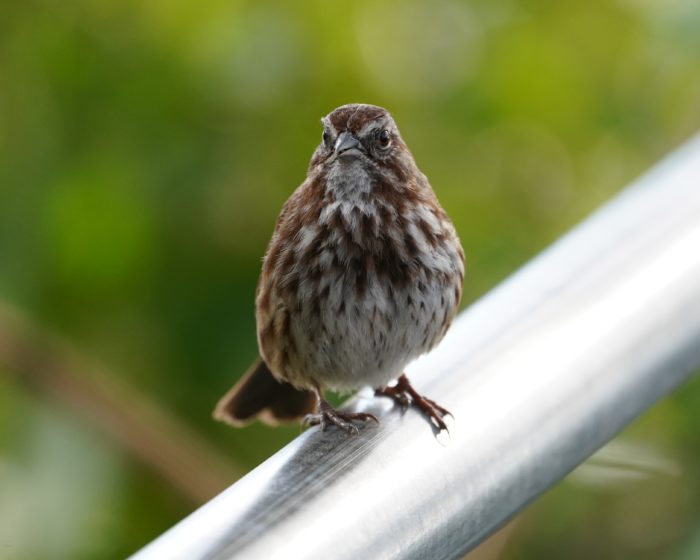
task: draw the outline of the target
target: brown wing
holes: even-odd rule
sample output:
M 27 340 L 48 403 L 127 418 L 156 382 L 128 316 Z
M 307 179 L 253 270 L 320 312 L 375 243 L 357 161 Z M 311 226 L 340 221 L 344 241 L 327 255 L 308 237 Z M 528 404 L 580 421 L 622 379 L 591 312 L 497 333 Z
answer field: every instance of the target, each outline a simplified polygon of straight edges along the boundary
M 233 388 L 226 393 L 219 401 L 213 413 L 214 418 L 234 426 L 241 426 L 257 418 L 267 424 L 276 425 L 280 423 L 292 421 L 315 411 L 316 405 L 316 398 L 314 392 L 295 389 L 290 383 L 277 381 L 272 374 L 263 360 L 259 358 Z

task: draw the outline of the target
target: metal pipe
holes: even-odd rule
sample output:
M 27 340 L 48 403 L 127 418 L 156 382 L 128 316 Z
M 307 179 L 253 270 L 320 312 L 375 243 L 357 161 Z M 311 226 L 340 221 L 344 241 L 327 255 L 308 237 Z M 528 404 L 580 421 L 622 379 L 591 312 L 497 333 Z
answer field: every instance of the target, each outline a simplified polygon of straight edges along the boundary
M 626 424 L 689 377 L 700 364 L 700 137 L 695 138 L 462 314 L 438 349 L 413 364 L 407 372 L 418 388 L 453 412 L 449 435 L 436 437 L 423 417 L 411 410 L 403 414 L 387 400 L 360 393 L 350 406 L 379 414 L 381 425 L 368 424 L 353 438 L 337 430 L 308 430 L 238 482 L 137 553 L 134 559 L 316 559 L 459 558 L 618 433 Z

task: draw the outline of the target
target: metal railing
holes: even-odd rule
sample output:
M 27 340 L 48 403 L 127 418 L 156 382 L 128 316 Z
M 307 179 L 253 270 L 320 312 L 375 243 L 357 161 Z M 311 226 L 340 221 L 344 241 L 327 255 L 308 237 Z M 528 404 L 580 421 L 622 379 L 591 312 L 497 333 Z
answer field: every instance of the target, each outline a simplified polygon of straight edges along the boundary
M 603 445 L 639 414 L 674 389 L 700 366 L 700 140 L 698 136 L 458 317 L 440 348 L 413 364 L 407 372 L 418 388 L 453 412 L 449 435 L 435 436 L 424 418 L 414 411 L 403 414 L 387 400 L 361 394 L 350 402 L 353 408 L 378 413 L 381 425 L 367 424 L 354 438 L 334 429 L 323 433 L 311 428 L 235 484 L 133 556 L 139 560 L 179 558 L 314 559 L 456 558 L 467 552 Z

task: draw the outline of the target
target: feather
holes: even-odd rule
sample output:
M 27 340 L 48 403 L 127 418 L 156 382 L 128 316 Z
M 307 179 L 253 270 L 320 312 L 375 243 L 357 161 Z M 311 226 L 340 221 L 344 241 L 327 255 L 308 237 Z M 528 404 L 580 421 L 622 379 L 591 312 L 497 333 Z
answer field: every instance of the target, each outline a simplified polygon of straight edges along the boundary
M 234 426 L 241 426 L 255 419 L 259 419 L 265 423 L 271 425 L 292 421 L 315 411 L 316 407 L 316 397 L 315 392 L 297 389 L 289 383 L 278 381 L 272 374 L 263 360 L 259 358 L 233 387 L 220 399 L 213 413 L 214 418 Z

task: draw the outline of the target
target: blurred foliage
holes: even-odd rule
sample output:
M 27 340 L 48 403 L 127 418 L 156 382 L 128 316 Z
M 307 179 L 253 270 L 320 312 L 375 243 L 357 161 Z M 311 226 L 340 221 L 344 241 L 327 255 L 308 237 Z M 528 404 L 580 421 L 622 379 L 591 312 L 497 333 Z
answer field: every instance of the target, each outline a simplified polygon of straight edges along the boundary
M 110 366 L 127 383 L 190 424 L 205 440 L 250 469 L 299 432 L 298 428 L 230 430 L 209 420 L 213 403 L 256 356 L 253 298 L 260 260 L 282 202 L 303 179 L 307 162 L 320 136 L 319 117 L 342 103 L 361 101 L 387 106 L 459 230 L 468 258 L 465 306 L 476 299 L 700 127 L 700 4 L 691 0 L 608 0 L 545 2 L 538 0 L 356 0 L 350 3 L 211 0 L 194 3 L 132 0 L 72 1 L 30 0 L 0 4 L 0 297 L 25 310 L 34 321 L 60 334 L 76 348 Z M 193 503 L 56 399 L 31 388 L 0 369 L 0 557 L 9 559 L 121 557 L 138 548 L 193 509 Z M 697 420 L 700 392 L 697 381 L 644 417 L 636 435 L 652 440 L 683 465 L 682 476 L 594 491 L 562 484 L 528 512 L 511 537 L 503 558 L 695 558 L 700 552 L 700 444 Z

